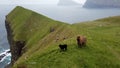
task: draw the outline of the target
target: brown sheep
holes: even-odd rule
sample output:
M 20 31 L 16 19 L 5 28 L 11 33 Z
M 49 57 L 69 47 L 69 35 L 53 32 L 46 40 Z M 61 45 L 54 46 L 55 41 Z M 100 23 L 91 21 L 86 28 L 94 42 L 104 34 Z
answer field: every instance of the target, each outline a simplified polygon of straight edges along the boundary
M 82 36 L 77 36 L 77 41 L 78 47 L 81 47 L 86 46 L 86 41 L 87 41 L 86 37 Z

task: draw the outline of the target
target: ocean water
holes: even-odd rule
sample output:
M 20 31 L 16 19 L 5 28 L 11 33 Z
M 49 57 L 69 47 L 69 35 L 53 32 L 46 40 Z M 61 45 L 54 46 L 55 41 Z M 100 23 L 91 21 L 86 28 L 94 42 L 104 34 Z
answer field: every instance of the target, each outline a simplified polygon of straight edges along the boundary
M 7 35 L 5 27 L 5 19 L 6 13 L 7 15 L 9 11 L 10 13 L 10 8 L 4 5 L 5 6 L 1 5 L 0 6 L 0 57 L 4 55 L 6 55 L 4 57 L 0 58 L 1 59 L 0 62 L 0 68 L 4 68 L 5 66 L 6 65 L 10 63 L 11 58 L 11 54 L 6 52 L 9 51 L 9 45 L 7 39 Z
M 102 9 L 88 9 L 82 8 L 78 6 L 65 6 L 49 5 L 19 5 L 24 7 L 30 9 L 39 13 L 55 20 L 56 20 L 72 24 L 72 23 L 76 23 L 80 22 L 89 21 L 101 18 L 103 18 L 111 16 L 116 16 L 120 15 L 120 9 L 116 8 Z M 4 68 L 4 66 L 10 63 L 11 54 L 6 52 L 9 51 L 9 45 L 7 39 L 7 35 L 5 27 L 5 17 L 11 10 L 15 8 L 15 6 L 18 6 L 16 5 L 0 5 L 0 56 L 4 54 L 7 55 L 3 57 L 1 61 L 0 59 L 0 68 Z

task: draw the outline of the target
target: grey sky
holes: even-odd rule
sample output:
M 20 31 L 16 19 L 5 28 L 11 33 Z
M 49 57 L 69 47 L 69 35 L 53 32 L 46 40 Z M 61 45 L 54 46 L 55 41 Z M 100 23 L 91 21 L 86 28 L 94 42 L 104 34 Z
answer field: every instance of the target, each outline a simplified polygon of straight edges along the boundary
M 0 0 L 0 4 L 55 4 L 60 0 Z
M 0 0 L 0 4 L 57 4 L 59 1 L 60 0 Z M 79 3 L 84 3 L 85 0 L 72 0 Z

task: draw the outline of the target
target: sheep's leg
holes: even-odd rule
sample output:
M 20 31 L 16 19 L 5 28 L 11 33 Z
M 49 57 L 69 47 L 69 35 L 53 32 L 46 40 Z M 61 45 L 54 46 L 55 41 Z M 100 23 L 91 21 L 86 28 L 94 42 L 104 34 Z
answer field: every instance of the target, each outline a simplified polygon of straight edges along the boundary
M 66 52 L 67 48 L 67 46 L 65 49 Z
M 83 41 L 83 46 L 86 47 L 86 43 L 84 42 Z

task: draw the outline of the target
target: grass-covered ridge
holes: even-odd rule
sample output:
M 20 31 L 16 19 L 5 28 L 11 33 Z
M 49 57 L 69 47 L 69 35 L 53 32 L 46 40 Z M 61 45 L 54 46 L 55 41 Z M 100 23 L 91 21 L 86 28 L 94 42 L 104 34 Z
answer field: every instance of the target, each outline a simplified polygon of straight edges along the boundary
M 106 18 L 98 20 L 83 23 L 69 24 L 68 24 L 56 21 L 39 14 L 27 9 L 17 6 L 7 17 L 7 18 L 12 28 L 14 36 L 14 40 L 21 40 L 26 41 L 26 44 L 24 48 L 26 52 L 20 57 L 16 63 L 15 63 L 13 68 L 21 67 L 32 68 L 119 68 L 120 66 L 120 16 Z M 87 47 L 83 48 L 77 48 L 76 40 L 76 36 L 78 36 L 79 35 L 83 35 L 87 37 Z M 60 52 L 58 45 L 61 43 L 65 43 L 68 44 L 68 50 L 65 52 Z M 50 32 L 51 27 L 52 28 L 54 28 L 54 32 Z M 66 40 L 62 40 L 63 37 L 67 37 L 67 39 Z M 56 38 L 57 38 L 61 39 L 57 42 L 56 43 Z

